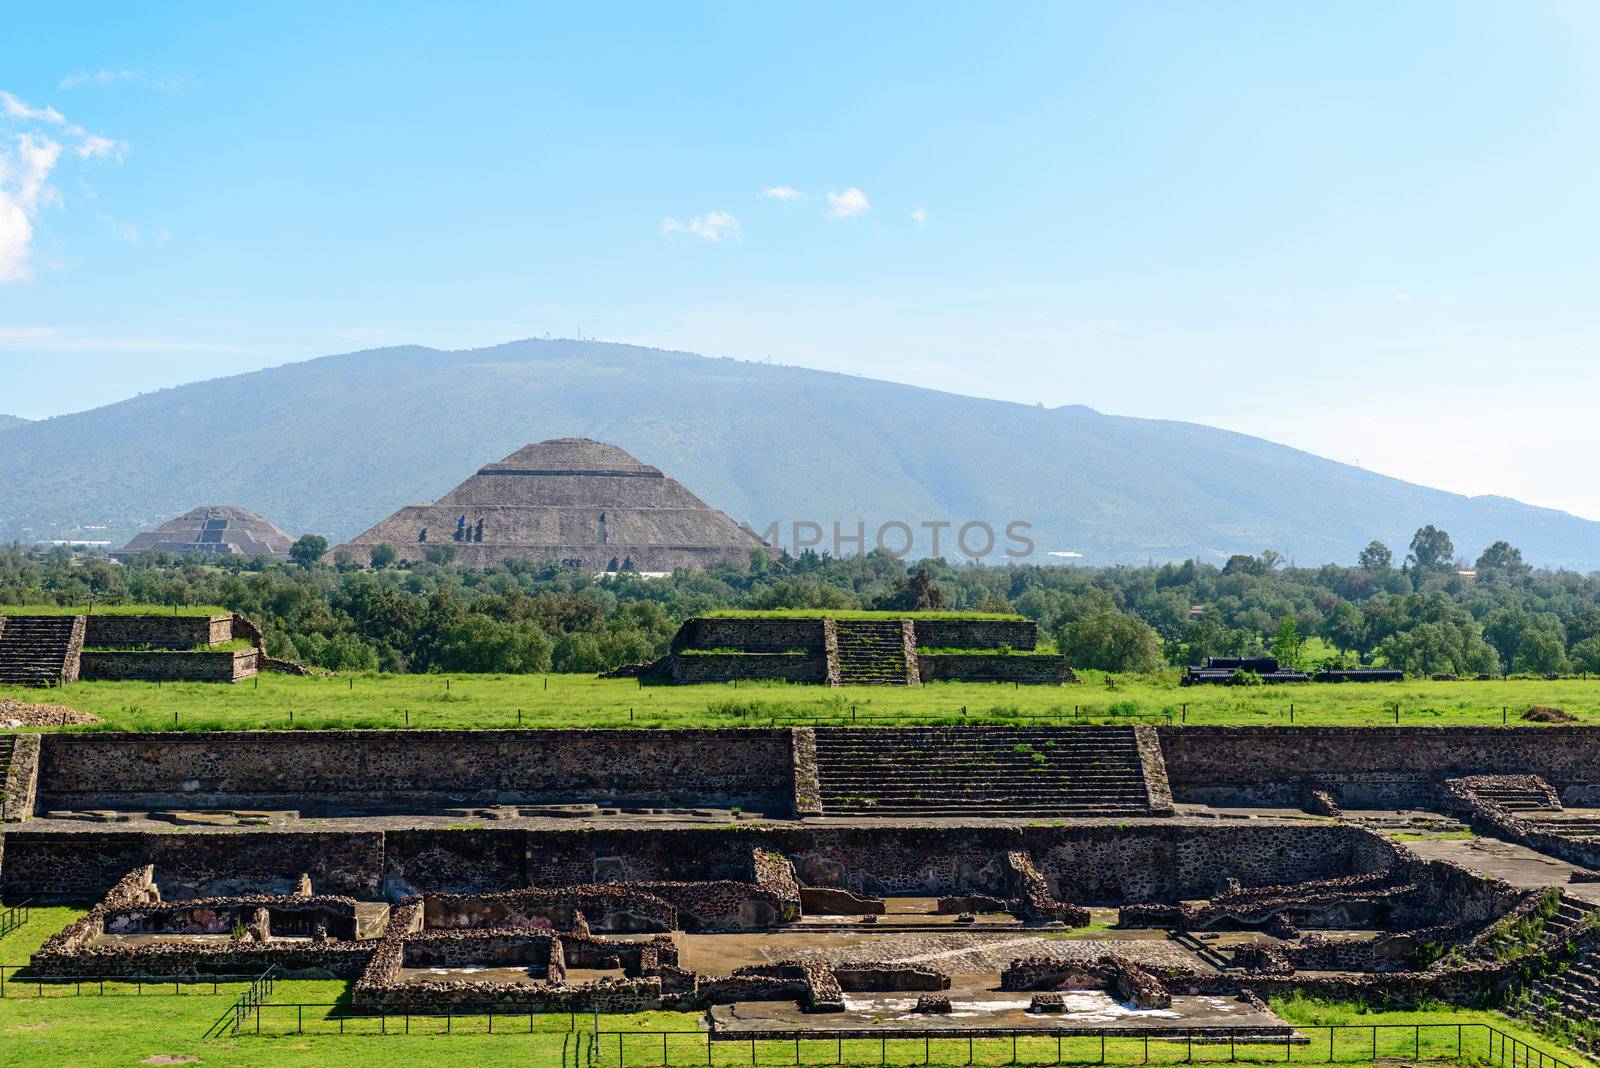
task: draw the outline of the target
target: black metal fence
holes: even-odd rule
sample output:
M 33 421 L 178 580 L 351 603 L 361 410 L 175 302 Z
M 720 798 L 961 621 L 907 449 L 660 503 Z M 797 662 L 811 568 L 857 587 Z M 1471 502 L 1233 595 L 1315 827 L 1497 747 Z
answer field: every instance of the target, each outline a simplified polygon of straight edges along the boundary
M 31 902 L 25 901 L 0 911 L 0 937 L 27 924 L 31 916 Z
M 249 986 L 218 1018 L 205 1033 L 203 1037 L 209 1038 L 225 1034 L 238 1034 L 246 1023 L 269 998 L 275 986 L 276 974 L 276 965 L 269 965 L 267 969 L 250 982 Z
M 129 996 L 159 994 L 173 995 L 186 993 L 221 994 L 223 986 L 254 981 L 261 973 L 204 975 L 198 974 L 154 974 L 52 975 L 25 964 L 0 965 L 0 997 L 103 996 Z
M 1501 1068 L 1581 1068 L 1578 1063 L 1540 1049 L 1486 1022 L 1298 1025 L 1278 1033 L 1256 1028 L 1078 1028 L 988 1029 L 963 1033 L 958 1028 L 825 1030 L 745 1035 L 727 1032 L 606 1029 L 586 1026 L 591 1018 L 581 1014 L 520 1013 L 488 1007 L 443 1013 L 388 1013 L 357 1009 L 349 1004 L 261 1002 L 256 1008 L 247 1033 L 265 1036 L 304 1035 L 387 1036 L 520 1035 L 546 1045 L 567 1064 L 611 1068 L 718 1068 L 841 1065 L 913 1066 L 918 1065 L 1124 1065 L 1215 1063 L 1362 1063 L 1390 1059 L 1473 1063 Z

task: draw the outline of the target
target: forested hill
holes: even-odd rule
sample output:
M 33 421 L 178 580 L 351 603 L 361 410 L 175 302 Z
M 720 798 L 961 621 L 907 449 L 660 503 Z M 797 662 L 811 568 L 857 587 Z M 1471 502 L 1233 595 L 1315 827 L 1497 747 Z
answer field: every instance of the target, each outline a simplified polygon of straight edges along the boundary
M 1103 415 L 1082 406 L 1048 408 L 973 398 L 845 375 L 618 345 L 569 341 L 525 341 L 457 353 L 407 346 L 339 355 L 152 393 L 94 410 L 13 428 L 0 439 L 0 539 L 72 537 L 91 524 L 114 541 L 201 504 L 236 504 L 256 510 L 289 531 L 347 538 L 407 503 L 432 501 L 476 470 L 527 443 L 558 436 L 586 436 L 614 443 L 677 478 L 709 503 L 762 531 L 772 521 L 875 526 L 883 521 L 1029 521 L 1038 552 L 1077 552 L 1086 563 L 1143 562 L 1146 558 L 1215 560 L 1268 547 L 1302 563 L 1351 560 L 1374 537 L 1401 546 L 1424 523 L 1446 528 L 1469 559 L 1495 539 L 1509 539 L 1538 565 L 1600 569 L 1600 524 L 1500 498 L 1471 498 L 1424 488 L 1247 436 L 1193 424 Z
M 0 431 L 1 431 L 30 424 L 30 420 L 15 416 L 0 413 Z

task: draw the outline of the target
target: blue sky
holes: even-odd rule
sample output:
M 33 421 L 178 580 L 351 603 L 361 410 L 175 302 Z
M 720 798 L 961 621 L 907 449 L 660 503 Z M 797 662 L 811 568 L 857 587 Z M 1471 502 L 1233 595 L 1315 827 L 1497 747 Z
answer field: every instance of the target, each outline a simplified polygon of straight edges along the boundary
M 7 5 L 0 24 L 0 410 L 35 418 L 93 407 L 143 390 L 351 349 L 410 342 L 457 348 L 532 336 L 587 336 L 841 370 L 973 394 L 1223 425 L 1448 490 L 1504 494 L 1600 519 L 1599 361 L 1600 9 L 1591 4 L 1387 3 L 1011 5 Z

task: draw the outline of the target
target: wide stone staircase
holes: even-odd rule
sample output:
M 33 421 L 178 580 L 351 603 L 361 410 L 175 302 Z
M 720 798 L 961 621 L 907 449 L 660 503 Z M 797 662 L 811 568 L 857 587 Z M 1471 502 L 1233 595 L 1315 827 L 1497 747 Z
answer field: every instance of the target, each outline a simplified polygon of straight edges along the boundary
M 1548 974 L 1530 984 L 1527 998 L 1514 1012 L 1522 1018 L 1564 1034 L 1578 1048 L 1590 1053 L 1600 1052 L 1600 1031 L 1595 1028 L 1600 1019 L 1600 938 L 1590 937 L 1577 958 L 1563 970 Z M 1588 915 L 1590 906 L 1563 896 L 1559 911 L 1546 925 L 1546 933 L 1576 933 Z
M 1600 839 L 1600 818 L 1586 817 L 1564 817 L 1533 821 L 1533 825 L 1540 831 L 1577 839 Z
M 815 732 L 818 775 L 823 814 L 848 814 L 999 817 L 1152 815 L 1150 797 L 1133 728 L 918 727 L 914 728 L 817 728 Z
M 1515 813 L 1546 812 L 1560 811 L 1560 805 L 1552 806 L 1548 796 L 1536 787 L 1499 779 L 1495 781 L 1473 786 L 1473 793 L 1483 800 Z
M 836 620 L 838 685 L 907 685 L 915 673 L 908 673 L 904 627 L 902 621 L 852 620 Z
M 83 635 L 82 616 L 9 616 L 0 621 L 0 684 L 48 686 L 75 680 L 77 675 L 77 658 L 81 650 Z

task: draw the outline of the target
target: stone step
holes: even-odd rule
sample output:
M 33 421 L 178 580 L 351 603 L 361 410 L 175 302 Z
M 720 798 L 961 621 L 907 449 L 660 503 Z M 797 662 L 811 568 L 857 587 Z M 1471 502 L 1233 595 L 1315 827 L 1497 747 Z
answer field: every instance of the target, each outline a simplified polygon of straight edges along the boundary
M 997 776 L 885 779 L 861 776 L 835 778 L 830 776 L 824 792 L 858 792 L 863 788 L 905 791 L 923 789 L 959 788 L 969 786 L 997 788 L 1002 786 L 1012 792 L 1027 790 L 1058 791 L 1065 788 L 1084 790 L 1101 789 L 1142 788 L 1142 780 L 1132 777 L 1089 779 L 1034 777 L 1029 778 Z
M 929 727 L 925 728 L 821 728 L 815 732 L 819 782 L 824 812 L 887 812 L 930 815 L 1149 814 L 1148 793 L 1135 734 L 1130 728 L 1075 729 L 1071 728 Z
M 26 685 L 48 685 L 68 677 L 68 659 L 72 654 L 72 640 L 78 620 L 72 616 L 42 617 L 13 617 L 6 618 L 0 630 L 0 683 Z
M 1016 790 L 1008 788 L 1003 784 L 973 784 L 965 788 L 879 789 L 864 787 L 859 789 L 823 790 L 820 795 L 825 801 L 831 799 L 870 798 L 878 801 L 936 799 L 988 799 L 1009 798 L 1021 804 L 1036 800 L 1050 800 L 1070 799 L 1143 800 L 1143 791 L 1130 786 L 1119 789 L 1042 789 Z
M 947 757 L 971 756 L 987 758 L 1000 755 L 1030 756 L 1036 752 L 1048 755 L 1055 753 L 1086 755 L 1121 755 L 1137 752 L 1137 746 L 1130 742 L 1125 744 L 1093 743 L 1088 742 L 1055 744 L 1020 742 L 980 744 L 955 741 L 944 743 L 937 741 L 917 741 L 895 742 L 887 740 L 869 741 L 824 741 L 818 738 L 817 751 L 842 754 L 866 754 L 883 753 L 887 746 L 897 750 L 903 748 L 932 749 Z

